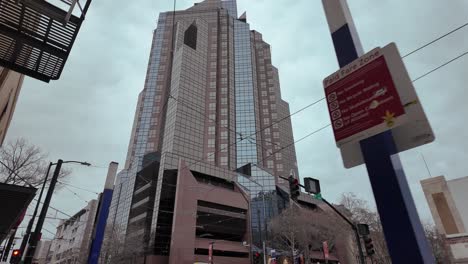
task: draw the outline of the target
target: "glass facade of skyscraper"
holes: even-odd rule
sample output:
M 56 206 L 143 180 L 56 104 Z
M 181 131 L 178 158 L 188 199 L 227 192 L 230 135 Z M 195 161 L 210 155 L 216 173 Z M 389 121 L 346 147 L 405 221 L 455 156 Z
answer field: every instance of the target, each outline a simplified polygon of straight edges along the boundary
M 250 195 L 250 212 L 253 241 L 257 244 L 264 238 L 268 220 L 279 212 L 285 205 L 283 199 L 277 195 L 277 184 L 285 184 L 277 177 L 286 175 L 292 169 L 297 171 L 290 119 L 284 118 L 289 115 L 289 106 L 281 99 L 278 72 L 271 62 L 270 48 L 258 32 L 251 30 L 244 14 L 238 20 L 236 0 L 206 0 L 185 10 L 161 13 L 154 34 L 144 89 L 140 94 L 130 141 L 125 169 L 119 176 L 120 191 L 113 197 L 110 219 L 128 234 L 127 225 L 133 226 L 143 218 L 150 217 L 150 239 L 149 244 L 152 254 L 166 256 L 171 254 L 171 236 L 177 227 L 173 226 L 177 214 L 175 206 L 179 171 L 187 168 L 194 172 L 205 174 L 211 183 L 221 180 L 239 183 Z M 142 204 L 134 201 L 139 187 L 135 188 L 135 180 L 142 167 L 143 155 L 156 151 L 161 157 L 158 177 L 154 180 L 154 203 L 146 205 L 147 211 L 134 210 L 129 220 L 129 212 Z M 233 170 L 251 163 L 251 175 L 235 174 Z M 186 166 L 180 167 L 182 160 Z M 283 148 L 289 145 L 293 148 Z

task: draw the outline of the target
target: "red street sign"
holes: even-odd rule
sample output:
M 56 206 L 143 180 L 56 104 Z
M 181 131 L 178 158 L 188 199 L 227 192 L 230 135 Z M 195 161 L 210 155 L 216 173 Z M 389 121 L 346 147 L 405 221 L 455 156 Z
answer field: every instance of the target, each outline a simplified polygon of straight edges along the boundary
M 323 247 L 324 257 L 326 260 L 329 259 L 329 250 L 327 241 L 323 241 L 322 244 Z
M 397 122 L 397 118 L 404 115 L 405 111 L 396 88 L 384 56 L 380 53 L 379 49 L 366 56 L 364 56 L 343 68 L 335 74 L 325 79 L 324 83 L 329 112 L 336 141 L 338 146 L 368 137 L 392 128 L 401 123 Z

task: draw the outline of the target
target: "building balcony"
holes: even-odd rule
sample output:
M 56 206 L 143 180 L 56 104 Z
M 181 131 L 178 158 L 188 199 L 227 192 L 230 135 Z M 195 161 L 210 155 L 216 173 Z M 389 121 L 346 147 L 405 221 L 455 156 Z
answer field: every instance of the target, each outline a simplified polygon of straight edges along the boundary
M 0 3 L 0 66 L 4 67 L 29 76 L 46 82 L 59 79 L 62 72 L 91 1 L 92 0 L 47 0 L 2 0 Z M 56 4 L 49 3 L 52 1 L 57 2 Z M 83 6 L 80 2 L 85 2 Z

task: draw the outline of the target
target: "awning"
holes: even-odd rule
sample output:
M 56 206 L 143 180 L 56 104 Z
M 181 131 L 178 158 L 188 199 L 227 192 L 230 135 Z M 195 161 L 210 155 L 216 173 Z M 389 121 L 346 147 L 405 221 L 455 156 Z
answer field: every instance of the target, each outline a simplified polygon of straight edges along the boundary
M 11 229 L 18 226 L 28 206 L 33 198 L 35 194 L 37 189 L 32 187 L 26 187 L 15 185 L 0 183 L 0 207 L 2 211 L 0 219 L 0 242 L 4 240 L 9 233 Z

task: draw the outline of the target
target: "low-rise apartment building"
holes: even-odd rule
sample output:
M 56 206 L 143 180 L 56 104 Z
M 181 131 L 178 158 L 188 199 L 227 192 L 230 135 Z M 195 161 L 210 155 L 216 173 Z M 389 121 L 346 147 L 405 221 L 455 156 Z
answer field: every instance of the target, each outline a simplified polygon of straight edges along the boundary
M 98 200 L 90 200 L 87 205 L 69 219 L 61 222 L 57 229 L 56 234 L 51 246 L 49 254 L 50 260 L 49 264 L 60 264 L 65 263 L 69 264 L 82 263 L 86 263 L 88 257 L 92 234 L 98 207 Z

